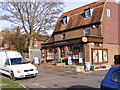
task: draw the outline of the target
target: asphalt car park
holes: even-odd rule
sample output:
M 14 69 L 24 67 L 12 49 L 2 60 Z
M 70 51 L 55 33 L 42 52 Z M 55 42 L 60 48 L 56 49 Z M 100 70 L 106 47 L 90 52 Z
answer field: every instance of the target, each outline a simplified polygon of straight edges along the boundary
M 98 89 L 100 88 L 100 84 L 106 74 L 108 70 L 100 70 L 96 71 L 84 72 L 79 72 L 79 73 L 68 71 L 54 70 L 42 68 L 37 69 L 39 70 L 39 72 L 37 76 L 38 77 L 33 78 L 29 78 L 17 80 L 17 82 L 21 84 L 30 89 L 43 88 L 93 88 Z

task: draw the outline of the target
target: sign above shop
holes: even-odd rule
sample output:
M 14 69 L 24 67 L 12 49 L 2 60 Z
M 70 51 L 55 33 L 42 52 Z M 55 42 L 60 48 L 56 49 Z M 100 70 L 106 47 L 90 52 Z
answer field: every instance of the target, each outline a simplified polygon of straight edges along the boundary
M 86 36 L 88 37 L 81 37 L 67 40 L 57 41 L 49 43 L 42 44 L 42 48 L 53 47 L 63 46 L 74 45 L 72 44 L 76 45 L 74 44 L 80 44 L 88 42 L 101 42 L 102 43 L 103 42 L 103 38 L 102 37 L 88 36 L 90 37 Z M 69 46 L 68 49 L 70 49 Z
M 87 37 L 82 37 L 82 41 L 85 42 L 89 41 L 88 40 Z

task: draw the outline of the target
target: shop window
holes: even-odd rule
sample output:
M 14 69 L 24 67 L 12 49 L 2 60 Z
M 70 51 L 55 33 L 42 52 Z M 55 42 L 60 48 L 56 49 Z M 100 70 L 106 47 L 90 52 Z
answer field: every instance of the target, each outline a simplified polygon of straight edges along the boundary
M 64 18 L 63 16 L 61 21 L 63 25 L 64 25 L 68 24 L 69 20 L 69 17 L 68 16 L 64 16 Z
M 84 34 L 85 36 L 90 35 L 90 27 L 86 28 L 85 29 Z
M 56 48 L 51 48 L 47 50 L 47 60 L 53 60 L 57 58 L 57 52 Z
M 72 46 L 68 46 L 68 55 L 72 57 L 71 58 L 73 62 L 73 64 L 79 65 L 78 64 L 80 59 L 84 60 L 82 59 L 84 59 L 84 54 L 83 45 L 74 45 Z
M 93 57 L 93 63 L 95 64 L 104 63 L 108 62 L 108 54 L 106 53 L 108 53 L 106 49 L 105 50 L 103 49 L 104 50 L 98 49 L 94 49 L 93 52 L 92 56 L 93 55 L 92 59 Z
M 61 57 L 65 57 L 65 51 L 64 47 L 61 47 Z
M 110 18 L 111 18 L 111 11 L 108 7 L 106 10 L 107 14 L 107 17 Z

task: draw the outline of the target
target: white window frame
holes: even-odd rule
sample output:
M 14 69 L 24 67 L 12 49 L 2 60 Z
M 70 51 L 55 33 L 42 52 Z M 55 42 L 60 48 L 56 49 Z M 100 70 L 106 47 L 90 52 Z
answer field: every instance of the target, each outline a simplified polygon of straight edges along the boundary
M 110 8 L 106 8 L 107 17 L 110 18 L 111 18 L 111 9 Z
M 86 9 L 84 10 L 85 18 L 85 19 L 89 18 L 91 16 L 90 11 L 90 9 Z
M 69 21 L 70 17 L 69 16 L 66 16 L 62 17 L 62 23 L 63 25 L 67 25 Z

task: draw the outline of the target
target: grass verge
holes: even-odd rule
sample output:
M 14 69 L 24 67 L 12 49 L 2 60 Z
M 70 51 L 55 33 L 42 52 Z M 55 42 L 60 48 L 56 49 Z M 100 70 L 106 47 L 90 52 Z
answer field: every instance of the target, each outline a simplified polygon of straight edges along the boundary
M 11 89 L 9 88 L 14 89 L 27 90 L 21 86 L 21 85 L 16 82 L 11 80 L 4 77 L 0 77 L 0 89 L 4 90 L 5 89 Z

